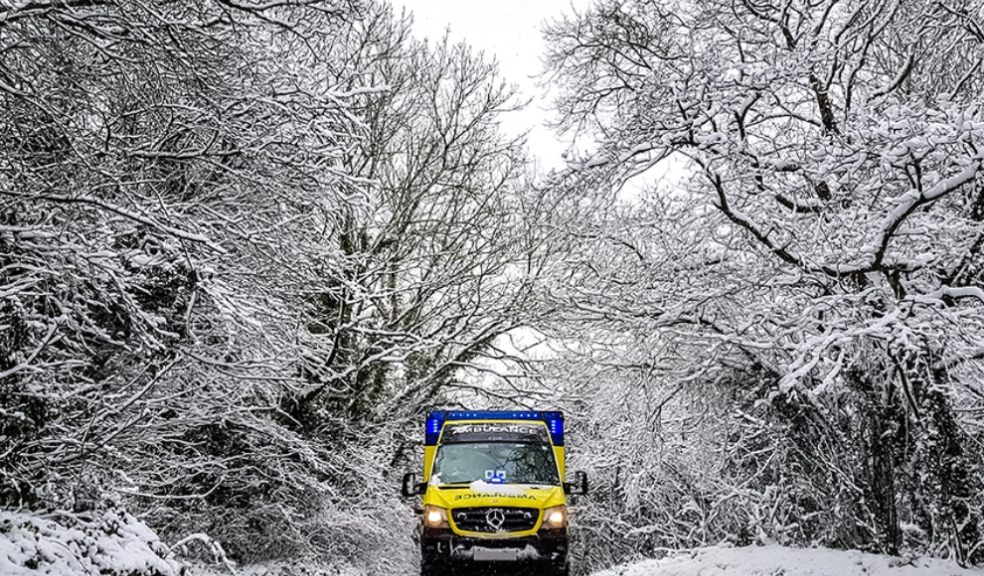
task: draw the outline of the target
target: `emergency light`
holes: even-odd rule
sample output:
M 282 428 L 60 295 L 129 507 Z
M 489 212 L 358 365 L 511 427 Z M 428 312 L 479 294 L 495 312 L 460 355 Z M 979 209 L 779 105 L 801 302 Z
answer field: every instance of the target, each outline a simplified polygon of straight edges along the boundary
M 444 423 L 448 421 L 479 420 L 523 420 L 542 421 L 546 423 L 553 444 L 558 447 L 564 446 L 564 420 L 563 413 L 558 411 L 433 411 L 428 414 L 425 433 L 425 446 L 436 446 Z

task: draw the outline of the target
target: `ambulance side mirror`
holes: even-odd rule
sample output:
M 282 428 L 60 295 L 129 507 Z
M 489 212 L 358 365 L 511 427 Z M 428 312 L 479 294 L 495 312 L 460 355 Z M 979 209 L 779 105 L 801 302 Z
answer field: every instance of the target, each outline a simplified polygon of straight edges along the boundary
M 578 471 L 573 474 L 574 478 L 574 482 L 568 482 L 564 484 L 565 493 L 573 495 L 587 495 L 589 491 L 589 485 L 587 475 L 584 471 Z
M 426 484 L 417 482 L 417 475 L 414 473 L 406 473 L 402 480 L 401 493 L 403 497 L 408 498 L 423 494 L 426 490 Z

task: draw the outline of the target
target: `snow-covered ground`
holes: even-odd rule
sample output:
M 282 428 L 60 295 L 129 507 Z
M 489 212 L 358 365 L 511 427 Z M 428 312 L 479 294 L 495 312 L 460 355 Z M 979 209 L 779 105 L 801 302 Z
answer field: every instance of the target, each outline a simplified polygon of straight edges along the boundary
M 193 565 L 186 570 L 173 558 L 169 550 L 148 527 L 123 511 L 111 510 L 89 515 L 77 515 L 65 512 L 37 515 L 0 510 L 0 576 L 177 576 L 184 573 L 199 576 L 294 576 L 300 574 L 307 576 L 365 576 L 371 573 L 361 569 L 311 565 L 302 561 L 238 567 Z M 658 560 L 652 560 L 599 572 L 593 576 L 984 576 L 984 569 L 964 569 L 951 562 L 932 559 L 908 560 L 860 552 L 823 549 L 794 549 L 775 546 L 738 548 L 707 548 Z
M 0 510 L 0 576 L 176 576 L 181 573 L 180 565 L 169 557 L 169 551 L 148 527 L 125 512 L 110 510 L 90 515 L 58 512 L 40 516 Z
M 794 549 L 775 546 L 738 548 L 709 548 L 660 560 L 652 560 L 596 573 L 594 576 L 984 576 L 984 569 L 964 569 L 953 563 L 932 559 L 922 559 L 907 561 L 897 558 L 853 551 L 843 551 L 824 549 Z

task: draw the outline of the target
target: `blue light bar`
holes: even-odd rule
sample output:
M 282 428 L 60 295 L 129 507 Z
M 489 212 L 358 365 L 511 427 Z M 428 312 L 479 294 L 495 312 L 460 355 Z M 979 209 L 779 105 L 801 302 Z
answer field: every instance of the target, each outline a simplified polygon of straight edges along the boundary
M 425 435 L 425 445 L 429 446 L 433 446 L 437 444 L 445 419 L 445 412 L 439 412 L 432 412 L 428 414 Z
M 428 414 L 425 435 L 425 445 L 432 446 L 437 444 L 444 422 L 451 420 L 528 420 L 545 422 L 548 428 L 552 442 L 556 446 L 564 446 L 564 418 L 562 412 L 518 411 L 435 411 Z
M 564 446 L 564 418 L 562 412 L 542 412 L 543 419 L 546 423 L 553 443 L 556 446 L 560 447 Z

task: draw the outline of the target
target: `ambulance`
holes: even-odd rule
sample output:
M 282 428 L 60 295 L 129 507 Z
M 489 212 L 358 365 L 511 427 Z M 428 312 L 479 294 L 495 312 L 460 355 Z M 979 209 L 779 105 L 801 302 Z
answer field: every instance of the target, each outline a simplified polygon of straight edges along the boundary
M 435 411 L 427 415 L 422 476 L 410 472 L 403 476 L 402 495 L 407 498 L 422 496 L 418 534 L 421 552 L 421 576 L 437 576 L 475 568 L 504 568 L 511 572 L 527 568 L 546 576 L 568 576 L 570 569 L 568 496 L 588 494 L 588 483 L 586 473 L 575 472 L 569 482 L 565 469 L 564 418 L 562 412 L 516 411 Z

